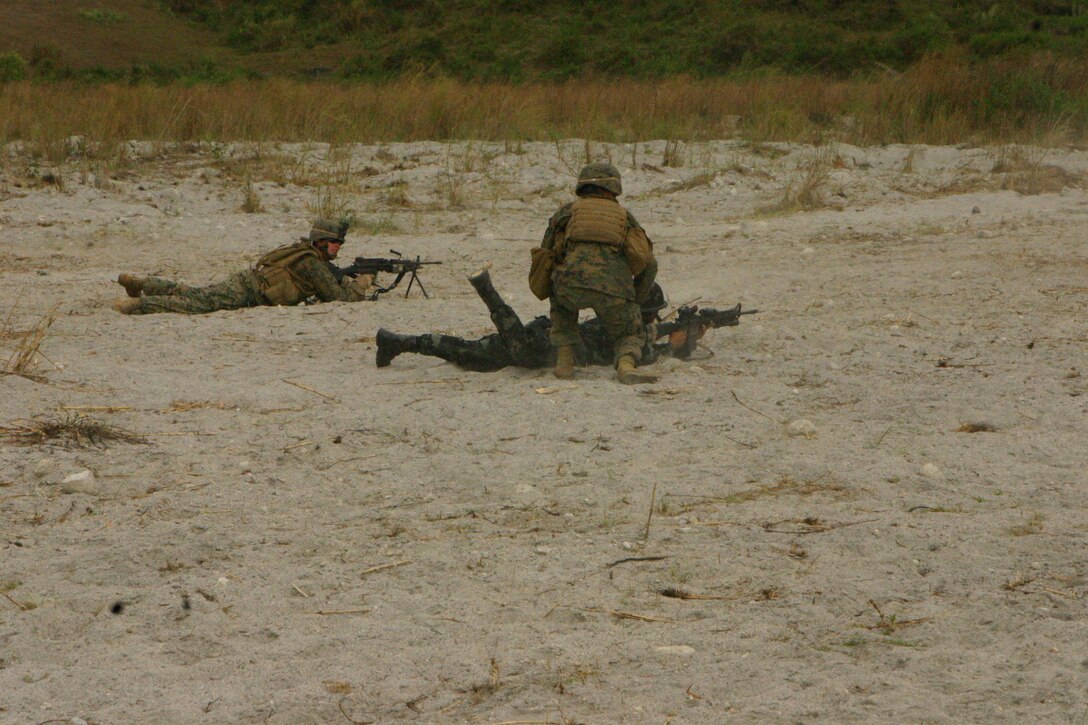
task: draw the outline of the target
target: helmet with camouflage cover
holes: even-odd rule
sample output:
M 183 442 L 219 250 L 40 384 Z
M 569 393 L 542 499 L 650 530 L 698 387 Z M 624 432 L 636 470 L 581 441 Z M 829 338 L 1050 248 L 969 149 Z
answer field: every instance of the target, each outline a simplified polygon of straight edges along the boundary
M 659 284 L 655 282 L 652 287 L 645 301 L 641 302 L 641 313 L 644 324 L 648 324 L 658 319 L 658 313 L 668 305 L 665 295 Z
M 302 238 L 302 241 L 308 241 L 312 243 L 320 241 L 328 241 L 344 243 L 345 237 L 349 227 L 349 222 L 327 218 L 317 218 L 313 223 L 308 237 Z
M 604 189 L 618 195 L 622 194 L 622 189 L 620 173 L 612 164 L 605 162 L 596 162 L 586 165 L 580 172 L 575 189 L 575 194 L 580 194 L 585 187 L 594 186 Z

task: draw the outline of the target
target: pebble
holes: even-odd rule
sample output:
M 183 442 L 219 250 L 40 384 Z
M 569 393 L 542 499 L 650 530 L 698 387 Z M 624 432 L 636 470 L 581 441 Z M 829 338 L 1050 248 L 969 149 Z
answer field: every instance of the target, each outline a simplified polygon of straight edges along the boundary
M 932 463 L 926 463 L 921 466 L 920 470 L 921 474 L 927 478 L 934 479 L 938 479 L 943 478 L 943 473 L 939 467 Z
M 801 418 L 789 423 L 787 430 L 788 435 L 792 437 L 799 437 L 812 438 L 816 435 L 817 429 L 814 423 L 806 419 Z
M 801 252 L 801 257 L 805 259 L 809 259 L 815 256 L 816 252 L 815 248 L 809 247 L 805 247 Z
M 659 646 L 655 648 L 655 651 L 660 654 L 672 656 L 679 656 L 686 657 L 691 656 L 695 653 L 695 649 L 686 645 L 669 645 L 665 646 Z
M 980 214 L 981 210 L 978 206 L 974 206 L 971 213 L 974 214 Z
M 993 238 L 995 236 L 993 231 L 987 230 L 981 230 L 977 234 L 978 238 L 987 239 Z
M 533 549 L 535 554 L 542 555 L 546 555 L 550 553 L 550 548 L 543 546 L 538 546 Z
M 961 271 L 957 270 L 952 273 L 951 276 L 952 279 L 959 279 L 963 277 L 964 273 Z
M 74 493 L 97 494 L 98 490 L 93 472 L 85 469 L 78 472 L 68 475 L 61 481 L 60 490 L 64 493 L 72 494 Z

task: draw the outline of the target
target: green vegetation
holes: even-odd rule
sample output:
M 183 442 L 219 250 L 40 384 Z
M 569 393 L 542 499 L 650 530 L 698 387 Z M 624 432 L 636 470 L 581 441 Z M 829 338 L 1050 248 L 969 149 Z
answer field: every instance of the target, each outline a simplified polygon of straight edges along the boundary
M 9 51 L 0 54 L 0 83 L 22 80 L 28 76 L 28 64 L 16 51 Z
M 93 22 L 101 24 L 113 24 L 123 22 L 126 18 L 126 14 L 115 11 L 106 9 L 93 9 L 79 11 L 79 15 Z
M 792 73 L 819 73 L 839 76 L 886 67 L 902 69 L 936 51 L 958 51 L 975 60 L 1042 51 L 1083 56 L 1088 48 L 1088 4 L 1077 0 L 1034 0 L 996 3 L 991 0 L 871 0 L 863 2 L 836 0 L 663 0 L 605 5 L 554 0 L 369 0 L 161 0 L 169 10 L 217 31 L 228 45 L 251 53 L 336 46 L 335 67 L 324 69 L 373 80 L 417 71 L 469 80 L 558 80 L 589 75 L 656 78 L 678 74 L 706 77 L 765 68 Z

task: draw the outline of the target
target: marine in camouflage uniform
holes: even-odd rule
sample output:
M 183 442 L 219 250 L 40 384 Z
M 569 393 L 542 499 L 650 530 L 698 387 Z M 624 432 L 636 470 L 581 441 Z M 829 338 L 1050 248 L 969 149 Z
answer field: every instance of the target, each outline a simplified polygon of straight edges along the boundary
M 401 335 L 382 329 L 377 332 L 377 367 L 387 367 L 396 356 L 407 352 L 437 357 L 471 371 L 490 372 L 509 366 L 537 369 L 552 366 L 555 361 L 550 335 L 552 321 L 546 316 L 539 316 L 525 324 L 493 287 L 487 270 L 468 278 L 488 308 L 497 332 L 474 340 L 439 334 Z M 608 333 L 597 318 L 593 318 L 578 325 L 579 338 L 574 347 L 575 359 L 579 365 L 612 365 L 614 358 L 613 344 Z M 641 309 L 641 324 L 645 325 L 643 359 L 650 361 L 671 355 L 671 347 L 668 343 L 650 344 L 656 336 L 654 325 L 658 314 L 666 305 L 663 290 L 655 284 L 647 301 Z
M 373 276 L 361 276 L 355 279 L 348 278 L 338 281 L 331 268 L 331 261 L 335 259 L 344 240 L 348 227 L 347 223 L 326 219 L 319 219 L 314 222 L 308 237 L 301 238 L 298 243 L 281 247 L 263 256 L 252 269 L 237 272 L 226 280 L 203 287 L 193 287 L 167 279 L 121 274 L 117 280 L 126 290 L 129 298 L 123 298 L 114 305 L 117 310 L 126 314 L 144 314 L 164 312 L 203 314 L 216 311 L 268 305 L 295 305 L 314 296 L 321 301 L 358 301 L 366 299 L 365 291 L 373 280 Z
M 652 244 L 634 216 L 615 200 L 622 190 L 619 172 L 609 163 L 591 163 L 581 170 L 575 189 L 578 199 L 561 207 L 550 219 L 540 247 L 554 253 L 554 267 L 551 277 L 551 342 L 557 351 L 556 376 L 562 378 L 573 377 L 574 347 L 579 340 L 578 316 L 580 309 L 593 309 L 604 331 L 612 342 L 613 357 L 621 382 L 634 383 L 650 381 L 656 378 L 634 370 L 646 341 L 638 305 L 647 297 L 656 277 L 657 265 L 652 252 Z

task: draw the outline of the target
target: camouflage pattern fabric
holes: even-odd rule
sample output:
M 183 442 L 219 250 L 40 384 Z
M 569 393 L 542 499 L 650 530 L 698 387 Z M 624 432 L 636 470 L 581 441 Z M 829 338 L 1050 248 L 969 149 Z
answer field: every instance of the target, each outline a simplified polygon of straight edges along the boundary
M 192 287 L 169 280 L 153 277 L 145 278 L 144 293 L 139 302 L 128 314 L 145 314 L 167 312 L 190 314 L 204 314 L 217 311 L 260 306 L 271 304 L 260 291 L 259 281 L 252 271 L 244 270 L 233 275 L 225 281 L 202 287 Z M 292 278 L 307 297 L 315 297 L 321 301 L 359 301 L 365 299 L 365 280 L 360 285 L 347 276 L 339 283 L 325 261 L 317 255 L 305 255 L 292 264 L 290 269 Z
M 600 243 L 563 241 L 552 278 L 551 316 L 552 320 L 551 341 L 554 346 L 577 345 L 579 341 L 578 310 L 590 308 L 594 310 L 604 331 L 612 342 L 613 362 L 625 354 L 631 354 L 636 361 L 640 360 L 646 341 L 638 303 L 648 297 L 657 273 L 657 263 L 653 259 L 637 278 L 632 278 L 622 247 Z M 571 216 L 572 201 L 560 208 L 549 221 L 541 246 L 545 248 L 554 248 L 558 239 L 562 238 Z M 635 218 L 627 211 L 628 227 L 642 229 Z
M 577 345 L 581 339 L 578 322 L 579 310 L 589 308 L 594 310 L 602 329 L 612 343 L 612 358 L 614 362 L 624 355 L 630 354 L 636 361 L 641 359 L 643 348 L 646 342 L 646 333 L 642 322 L 640 307 L 632 300 L 628 300 L 594 290 L 558 287 L 551 298 L 551 311 L 552 327 L 550 335 L 553 346 Z
M 221 310 L 228 310 L 264 304 L 264 298 L 260 293 L 257 281 L 249 271 L 242 271 L 222 282 L 202 287 L 191 287 L 160 278 L 148 278 L 149 285 L 145 284 L 145 293 L 155 289 L 156 293 L 139 298 L 139 305 L 128 314 L 145 314 L 167 312 L 190 314 L 203 314 Z
M 432 334 L 418 336 L 411 352 L 440 358 L 467 370 L 478 372 L 492 372 L 510 366 L 532 369 L 542 369 L 554 366 L 554 355 L 549 336 L 551 321 L 547 316 L 539 316 L 524 326 L 510 307 L 509 314 L 492 315 L 497 327 L 520 328 L 521 333 L 514 338 L 516 347 L 509 346 L 510 335 L 497 332 L 475 340 L 470 340 L 446 335 Z M 593 318 L 579 325 L 581 336 L 575 348 L 576 363 L 581 366 L 589 365 L 612 366 L 614 356 L 611 340 L 597 319 Z M 671 356 L 669 344 L 646 344 L 642 357 L 644 362 Z M 504 318 L 501 322 L 495 316 Z

